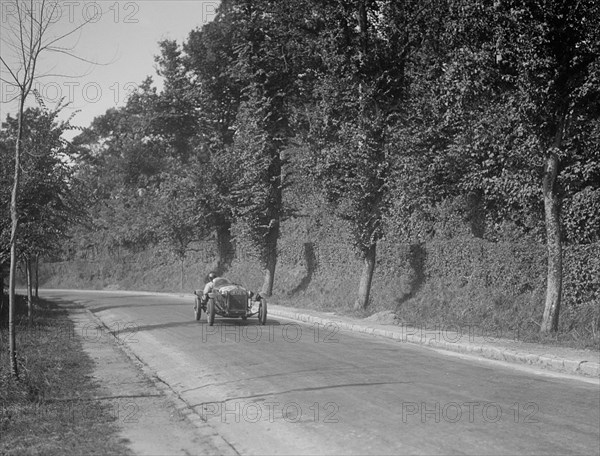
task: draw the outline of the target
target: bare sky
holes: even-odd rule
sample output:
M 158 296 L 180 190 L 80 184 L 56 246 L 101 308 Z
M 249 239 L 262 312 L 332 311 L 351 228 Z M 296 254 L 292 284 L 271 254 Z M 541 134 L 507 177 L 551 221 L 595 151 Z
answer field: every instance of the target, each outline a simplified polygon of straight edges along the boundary
M 70 102 L 69 111 L 80 110 L 72 121 L 73 125 L 88 126 L 93 118 L 105 112 L 108 108 L 123 105 L 129 92 L 150 74 L 161 87 L 155 71 L 154 57 L 159 51 L 157 42 L 163 39 L 175 39 L 180 43 L 187 38 L 190 31 L 213 19 L 219 0 L 95 0 L 59 0 L 60 12 L 56 16 L 49 33 L 56 37 L 71 30 L 86 20 L 92 19 L 78 32 L 64 40 L 62 44 L 73 48 L 73 53 L 87 60 L 102 63 L 96 66 L 63 54 L 48 53 L 42 61 L 37 73 L 41 76 L 34 86 L 44 98 L 48 106 L 54 106 L 62 96 Z M 7 113 L 14 115 L 16 108 L 14 87 L 0 81 L 0 121 L 5 121 Z M 8 25 L 14 13 L 11 3 L 15 0 L 0 0 L 0 38 L 8 38 Z M 10 50 L 2 43 L 0 52 L 6 59 Z M 0 75 L 5 79 L 9 76 L 3 70 Z M 32 95 L 28 105 L 36 104 Z

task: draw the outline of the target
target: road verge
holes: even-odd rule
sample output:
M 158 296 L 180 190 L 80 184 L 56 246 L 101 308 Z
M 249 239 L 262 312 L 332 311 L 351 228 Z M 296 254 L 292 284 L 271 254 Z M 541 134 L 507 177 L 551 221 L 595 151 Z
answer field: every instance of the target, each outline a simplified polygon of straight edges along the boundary
M 600 378 L 600 352 L 528 343 L 517 340 L 503 338 L 496 334 L 478 335 L 477 327 L 437 327 L 422 328 L 400 324 L 383 324 L 371 321 L 310 310 L 285 307 L 269 303 L 269 314 L 307 323 L 339 328 L 348 331 L 387 338 L 400 342 L 427 346 L 438 349 L 512 363 L 531 366 L 556 372 L 595 378 Z

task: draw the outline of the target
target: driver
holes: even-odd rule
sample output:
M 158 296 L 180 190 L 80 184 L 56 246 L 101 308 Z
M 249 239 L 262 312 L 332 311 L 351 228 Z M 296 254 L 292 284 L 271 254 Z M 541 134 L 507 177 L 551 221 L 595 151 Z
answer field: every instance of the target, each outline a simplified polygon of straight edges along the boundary
M 208 300 L 208 294 L 214 290 L 215 288 L 219 288 L 230 283 L 227 279 L 220 277 L 214 272 L 209 272 L 208 277 L 209 281 L 206 284 L 203 290 L 202 299 L 202 304 L 206 304 Z
M 208 281 L 205 286 L 203 292 L 203 301 L 204 299 L 205 301 L 208 296 L 208 292 L 209 293 L 213 290 L 214 284 L 214 280 L 218 278 L 218 275 L 214 272 L 210 272 L 208 275 Z

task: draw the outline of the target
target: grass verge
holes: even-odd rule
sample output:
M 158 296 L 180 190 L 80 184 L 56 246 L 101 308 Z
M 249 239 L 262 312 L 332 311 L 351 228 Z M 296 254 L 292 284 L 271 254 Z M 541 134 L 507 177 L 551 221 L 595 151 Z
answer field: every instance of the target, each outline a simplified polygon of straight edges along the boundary
M 275 304 L 324 312 L 330 312 L 349 317 L 364 319 L 380 312 L 393 312 L 396 316 L 395 324 L 415 328 L 419 331 L 442 334 L 453 332 L 483 337 L 490 341 L 501 339 L 517 342 L 545 344 L 550 347 L 561 347 L 575 349 L 600 351 L 600 336 L 597 319 L 590 319 L 588 332 L 582 334 L 573 328 L 561 327 L 561 331 L 541 335 L 539 322 L 544 308 L 539 305 L 535 308 L 529 301 L 508 299 L 497 293 L 476 290 L 477 296 L 465 296 L 465 290 L 447 290 L 426 286 L 418 295 L 399 305 L 393 302 L 388 304 L 372 303 L 366 310 L 355 310 L 350 302 L 336 301 L 335 296 L 327 299 L 304 296 L 292 297 L 274 296 L 270 299 Z M 489 304 L 471 305 L 472 302 L 485 303 Z
M 0 316 L 0 412 L 0 455 L 38 455 L 131 454 L 118 437 L 117 418 L 108 405 L 95 398 L 100 387 L 92 378 L 93 362 L 83 350 L 80 339 L 76 337 L 74 327 L 67 315 L 67 311 L 50 302 L 40 300 L 36 307 L 34 323 L 29 323 L 26 317 L 24 299 L 19 296 L 16 332 L 19 375 L 18 381 L 10 375 L 8 349 L 7 315 Z
M 537 273 L 519 272 L 519 264 L 528 265 L 527 261 L 508 261 L 514 245 L 507 243 L 500 246 L 478 240 L 472 240 L 459 245 L 469 247 L 485 245 L 492 252 L 476 265 L 471 264 L 467 255 L 466 264 L 461 264 L 460 249 L 450 242 L 451 254 L 437 253 L 437 265 L 430 274 L 425 269 L 418 274 L 413 266 L 404 264 L 412 253 L 401 252 L 391 259 L 383 256 L 375 271 L 370 303 L 366 310 L 355 311 L 354 306 L 360 274 L 360 263 L 352 259 L 325 262 L 322 266 L 309 271 L 310 258 L 295 263 L 283 261 L 277 265 L 274 295 L 270 300 L 279 305 L 336 313 L 357 318 L 366 318 L 383 311 L 394 311 L 399 324 L 430 330 L 461 331 L 495 340 L 499 338 L 515 341 L 544 344 L 549 346 L 600 351 L 600 313 L 597 294 L 592 298 L 594 288 L 590 285 L 576 302 L 564 299 L 560 312 L 558 333 L 540 334 L 545 296 L 545 279 Z M 44 286 L 62 288 L 139 290 L 156 291 L 181 291 L 179 284 L 179 265 L 157 266 L 151 262 L 160 255 L 156 251 L 150 250 L 116 261 L 112 257 L 96 263 L 81 261 L 56 265 L 46 271 Z M 255 260 L 246 259 L 233 263 L 225 276 L 253 290 L 259 290 L 263 280 L 262 268 Z M 204 287 L 204 275 L 215 265 L 203 263 L 203 258 L 190 255 L 186 264 L 185 292 Z M 460 274 L 450 266 L 439 266 L 447 258 L 450 264 L 463 265 Z M 513 278 L 503 285 L 498 277 L 503 274 Z M 488 287 L 484 283 L 489 272 L 494 278 Z M 495 258 L 494 264 L 487 265 L 485 258 Z M 467 274 L 477 276 L 471 283 Z M 572 276 L 588 277 L 572 271 Z M 571 278 L 571 288 L 579 282 Z

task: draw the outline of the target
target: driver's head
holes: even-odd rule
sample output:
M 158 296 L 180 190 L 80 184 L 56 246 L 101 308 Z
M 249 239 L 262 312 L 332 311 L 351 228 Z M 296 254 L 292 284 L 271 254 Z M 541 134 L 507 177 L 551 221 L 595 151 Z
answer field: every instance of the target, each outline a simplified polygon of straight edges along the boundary
M 208 275 L 208 279 L 209 281 L 213 281 L 216 277 L 217 279 L 217 274 L 213 272 L 210 272 Z

